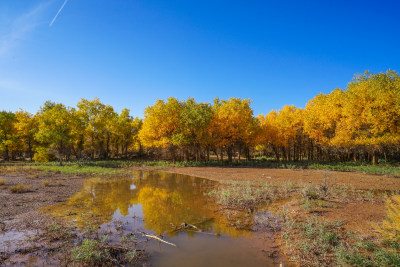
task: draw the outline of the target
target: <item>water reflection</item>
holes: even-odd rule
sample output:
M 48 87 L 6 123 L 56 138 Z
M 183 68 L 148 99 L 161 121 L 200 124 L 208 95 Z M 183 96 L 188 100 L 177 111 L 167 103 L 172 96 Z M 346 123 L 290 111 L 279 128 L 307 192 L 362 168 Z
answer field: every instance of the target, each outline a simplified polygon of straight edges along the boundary
M 136 171 L 132 177 L 124 177 L 109 179 L 94 178 L 86 180 L 82 189 L 65 202 L 45 209 L 52 214 L 74 222 L 79 226 L 83 227 L 89 218 L 94 222 L 100 224 L 110 224 L 114 218 L 126 218 L 130 216 L 140 216 L 141 227 L 158 234 L 165 234 L 170 237 L 178 235 L 178 232 L 172 230 L 183 222 L 196 225 L 204 231 L 220 234 L 225 234 L 232 237 L 249 236 L 252 232 L 245 230 L 241 230 L 232 225 L 232 218 L 225 213 L 217 212 L 219 208 L 205 196 L 217 183 L 209 180 L 182 175 L 162 172 L 146 172 Z M 247 220 L 247 225 L 251 225 L 252 219 L 250 215 L 242 214 L 237 214 L 235 216 Z M 194 236 L 193 232 L 187 231 L 187 237 Z

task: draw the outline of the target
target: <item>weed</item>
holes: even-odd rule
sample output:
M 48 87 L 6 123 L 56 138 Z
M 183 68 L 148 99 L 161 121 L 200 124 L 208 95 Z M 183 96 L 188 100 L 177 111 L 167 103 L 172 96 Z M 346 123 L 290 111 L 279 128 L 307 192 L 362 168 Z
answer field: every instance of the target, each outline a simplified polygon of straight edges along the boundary
M 11 193 L 23 193 L 28 192 L 32 189 L 30 188 L 32 187 L 21 184 L 19 184 L 10 188 Z
M 313 208 L 312 207 L 310 202 L 307 198 L 301 206 L 306 210 L 309 211 Z
M 370 266 L 374 267 L 387 266 L 400 266 L 400 254 L 398 250 L 383 248 L 378 247 L 375 243 L 371 242 L 366 243 L 362 242 L 354 246 L 347 246 L 343 244 L 337 247 L 335 251 L 335 255 L 337 264 L 341 266 Z
M 251 208 L 266 201 L 268 196 L 268 190 L 264 190 L 269 187 L 261 187 L 253 185 L 249 182 L 241 182 L 232 181 L 224 183 L 225 185 L 217 189 L 212 190 L 208 194 L 208 196 L 217 198 L 217 203 L 227 207 L 244 208 Z
M 128 263 L 132 263 L 139 259 L 141 255 L 137 250 L 122 246 L 117 245 L 107 244 L 108 236 L 102 236 L 95 239 L 87 238 L 83 239 L 81 245 L 76 247 L 71 250 L 70 256 L 72 261 L 77 262 L 85 266 L 113 266 L 115 265 L 120 266 L 125 265 Z M 132 241 L 135 238 L 129 237 L 126 240 Z
M 5 185 L 5 181 L 6 182 L 4 179 L 0 179 L 0 186 Z
M 71 257 L 73 261 L 78 262 L 83 262 L 87 265 L 91 265 L 95 266 L 97 265 L 101 265 L 110 260 L 110 253 L 108 249 L 101 249 L 100 242 L 96 240 L 92 239 L 84 239 L 81 245 L 72 249 L 71 253 Z
M 51 241 L 66 240 L 71 238 L 75 236 L 73 227 L 56 222 L 53 222 L 47 226 L 47 231 L 45 234 L 47 238 Z
M 42 185 L 46 187 L 50 185 L 50 181 L 45 180 L 47 181 L 42 181 Z
M 308 199 L 319 199 L 320 197 L 320 193 L 318 188 L 313 184 L 311 184 L 304 186 L 305 187 L 301 190 L 301 194 Z
M 287 246 L 286 247 L 291 250 L 291 254 L 296 256 L 292 259 L 302 264 L 300 265 L 317 266 L 330 266 L 331 262 L 331 255 L 340 241 L 339 235 L 335 232 L 338 230 L 335 224 L 320 220 L 316 215 L 305 220 L 306 222 L 298 223 L 290 219 L 283 223 L 282 228 L 283 229 L 282 236 L 286 241 Z

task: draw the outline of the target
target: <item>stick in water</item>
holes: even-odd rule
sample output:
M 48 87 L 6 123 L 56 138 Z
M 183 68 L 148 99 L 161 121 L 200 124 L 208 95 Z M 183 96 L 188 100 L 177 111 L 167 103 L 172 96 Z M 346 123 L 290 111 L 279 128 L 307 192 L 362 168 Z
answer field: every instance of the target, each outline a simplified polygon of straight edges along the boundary
M 150 238 L 151 238 L 160 242 L 162 242 L 172 246 L 176 247 L 176 245 L 172 243 L 166 241 L 154 235 L 144 233 L 143 231 L 142 234 L 142 235 L 147 237 Z

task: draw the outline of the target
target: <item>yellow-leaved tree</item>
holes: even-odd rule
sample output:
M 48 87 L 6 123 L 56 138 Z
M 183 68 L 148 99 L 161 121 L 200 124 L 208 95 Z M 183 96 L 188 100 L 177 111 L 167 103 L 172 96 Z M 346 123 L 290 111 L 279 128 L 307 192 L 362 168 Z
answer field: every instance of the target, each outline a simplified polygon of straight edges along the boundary
M 145 110 L 143 124 L 139 134 L 139 139 L 142 145 L 146 147 L 164 148 L 168 148 L 174 162 L 176 158 L 176 151 L 177 145 L 180 145 L 180 141 L 176 136 L 179 132 L 180 121 L 183 108 L 183 104 L 175 98 L 169 97 L 166 103 L 162 100 L 157 100 L 153 106 L 148 106 Z
M 278 161 L 281 157 L 285 160 L 299 159 L 302 151 L 301 145 L 303 141 L 303 110 L 295 107 L 296 106 L 289 106 L 285 105 L 281 110 L 276 111 L 272 111 L 264 117 L 263 115 L 257 116 L 260 123 L 260 131 L 257 138 L 261 144 L 271 147 Z
M 113 120 L 115 120 L 117 116 L 112 106 L 101 103 L 99 99 L 97 98 L 92 100 L 80 99 L 82 100 L 77 104 L 78 110 L 77 112 L 84 128 L 84 146 L 87 154 L 89 154 L 93 159 L 96 155 L 101 158 L 108 158 L 110 153 L 110 149 L 112 134 L 112 128 L 114 124 Z
M 33 148 L 35 140 L 35 135 L 38 130 L 38 123 L 37 118 L 30 113 L 23 110 L 21 110 L 15 113 L 16 121 L 15 126 L 16 134 L 21 143 L 23 149 L 29 156 L 32 161 L 33 158 Z
M 232 162 L 235 145 L 240 152 L 242 148 L 248 149 L 256 135 L 258 125 L 257 121 L 253 116 L 253 111 L 250 106 L 251 101 L 249 99 L 231 98 L 228 100 L 219 100 L 218 98 L 214 100 L 213 111 L 213 117 L 211 123 L 211 132 L 215 147 L 223 148 L 226 150 L 228 157 L 228 161 Z
M 376 164 L 379 157 L 385 146 L 396 146 L 400 141 L 400 78 L 398 73 L 389 70 L 385 73 L 380 73 L 374 74 L 366 72 L 362 75 L 356 75 L 345 91 L 345 96 L 342 109 L 342 116 L 337 126 L 336 134 L 332 141 L 336 145 L 355 146 L 361 149 L 364 148 L 369 155 L 373 164 Z

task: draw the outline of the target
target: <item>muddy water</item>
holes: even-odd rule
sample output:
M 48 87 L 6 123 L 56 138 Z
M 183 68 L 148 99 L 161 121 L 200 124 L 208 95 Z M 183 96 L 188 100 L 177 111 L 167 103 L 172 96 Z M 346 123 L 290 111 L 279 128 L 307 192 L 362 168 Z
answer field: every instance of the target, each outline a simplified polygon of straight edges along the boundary
M 170 246 L 153 240 L 143 243 L 144 249 L 150 256 L 149 261 L 152 266 L 271 266 L 277 265 L 262 248 L 268 248 L 271 242 L 263 236 L 254 232 L 254 214 L 228 213 L 224 211 L 209 198 L 205 195 L 216 186 L 216 182 L 205 179 L 176 174 L 161 172 L 146 172 L 136 171 L 132 177 L 113 179 L 89 179 L 85 181 L 83 188 L 66 202 L 47 209 L 51 214 L 72 222 L 81 227 L 87 227 L 88 222 L 99 225 L 101 229 L 112 234 L 122 227 L 126 233 L 137 233 L 144 232 L 161 236 L 167 241 L 174 243 L 177 247 Z M 192 224 L 199 228 L 202 232 L 187 230 L 175 231 L 183 223 Z M 237 225 L 241 226 L 239 230 Z

